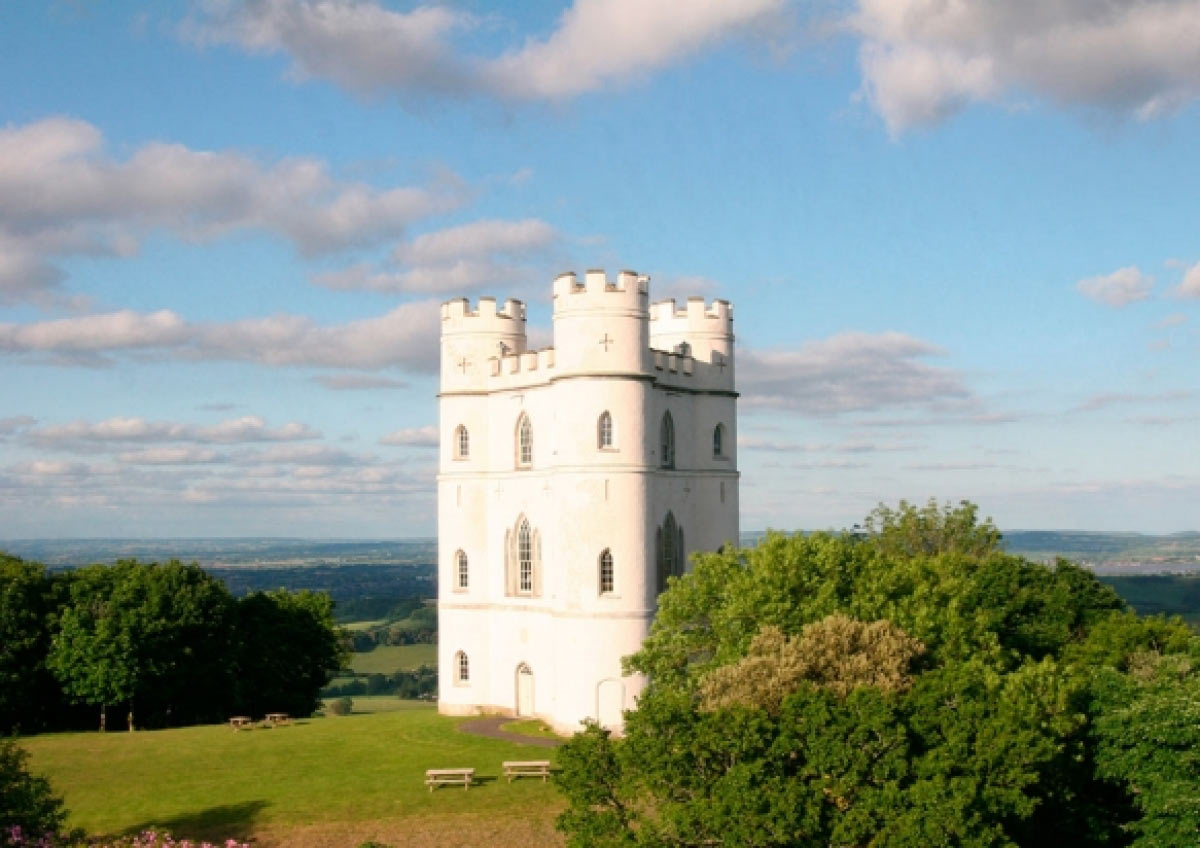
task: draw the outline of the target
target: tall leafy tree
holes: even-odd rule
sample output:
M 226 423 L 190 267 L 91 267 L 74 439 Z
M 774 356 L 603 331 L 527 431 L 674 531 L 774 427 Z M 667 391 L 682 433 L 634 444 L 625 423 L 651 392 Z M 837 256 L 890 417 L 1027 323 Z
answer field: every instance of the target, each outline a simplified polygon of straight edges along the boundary
M 1089 574 L 1064 562 L 1050 569 L 1003 553 L 998 532 L 969 505 L 931 505 L 873 512 L 864 534 L 771 535 L 754 549 L 701 556 L 692 573 L 671 583 L 643 649 L 628 660 L 629 669 L 649 675 L 649 684 L 618 741 L 594 726 L 563 748 L 561 782 L 569 804 L 559 823 L 572 845 L 838 845 L 855 846 L 1120 844 L 1132 812 L 1129 786 L 1110 782 L 1094 768 L 1093 680 L 1081 662 L 1092 631 L 1122 611 L 1123 603 Z
M 343 665 L 347 657 L 344 638 L 333 617 L 333 602 L 327 593 L 278 591 L 252 593 L 239 600 L 237 607 L 236 685 L 238 709 L 252 715 L 283 710 L 295 715 L 309 715 L 320 703 L 320 691 Z
M 54 709 L 61 698 L 56 682 L 46 666 L 46 656 L 50 648 L 49 619 L 55 607 L 54 584 L 43 566 L 0 553 L 0 735 L 20 730 L 33 731 L 45 728 L 54 718 Z

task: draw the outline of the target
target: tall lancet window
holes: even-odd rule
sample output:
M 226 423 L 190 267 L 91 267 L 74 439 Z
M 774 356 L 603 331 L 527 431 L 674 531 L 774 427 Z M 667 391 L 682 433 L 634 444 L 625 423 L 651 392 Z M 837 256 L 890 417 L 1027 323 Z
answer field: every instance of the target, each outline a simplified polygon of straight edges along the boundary
M 454 668 L 455 682 L 461 684 L 469 683 L 470 678 L 469 660 L 466 653 L 462 651 L 458 651 L 455 656 Z
M 660 467 L 670 469 L 675 468 L 675 435 L 673 419 L 669 411 L 664 414 L 660 428 L 660 448 L 661 452 Z
M 518 551 L 518 592 L 522 594 L 531 594 L 533 590 L 533 542 L 531 529 L 528 521 L 523 520 L 519 526 L 517 535 L 518 541 L 517 545 Z
M 470 439 L 468 430 L 464 425 L 460 425 L 456 428 L 454 442 L 454 455 L 456 459 L 467 459 L 470 455 Z
M 722 423 L 718 423 L 714 429 L 713 434 L 713 454 L 714 458 L 722 458 L 724 455 L 724 443 L 725 439 L 724 426 Z
M 517 435 L 517 467 L 529 467 L 532 463 L 532 427 L 528 416 L 523 414 L 518 422 Z
M 599 417 L 597 428 L 598 446 L 600 449 L 611 448 L 613 445 L 613 424 L 611 414 L 606 410 Z
M 667 588 L 668 576 L 683 576 L 685 560 L 683 542 L 683 531 L 677 524 L 673 514 L 668 512 L 663 524 L 656 533 L 656 553 L 657 589 L 659 594 Z

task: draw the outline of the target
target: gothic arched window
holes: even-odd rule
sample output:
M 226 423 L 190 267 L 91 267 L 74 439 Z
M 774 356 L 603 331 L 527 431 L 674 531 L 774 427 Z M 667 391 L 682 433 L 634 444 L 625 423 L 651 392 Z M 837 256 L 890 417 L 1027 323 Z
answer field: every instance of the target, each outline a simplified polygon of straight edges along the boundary
M 469 458 L 470 452 L 470 439 L 468 430 L 464 425 L 460 425 L 455 429 L 454 442 L 454 457 L 457 459 L 464 459 Z
M 469 586 L 469 567 L 468 558 L 464 551 L 460 550 L 456 552 L 455 562 L 456 566 L 455 585 L 457 589 L 467 589 Z
M 662 468 L 673 469 L 675 465 L 675 434 L 672 416 L 669 411 L 664 414 L 660 428 L 660 445 L 661 453 L 660 464 Z
M 455 682 L 460 684 L 469 682 L 470 676 L 469 660 L 467 655 L 464 651 L 459 651 L 455 654 L 454 661 L 454 668 Z
M 598 447 L 602 449 L 613 447 L 613 424 L 611 414 L 606 410 L 599 416 L 597 427 L 597 435 Z
M 683 576 L 685 560 L 682 529 L 678 526 L 672 512 L 668 512 L 661 527 L 656 531 L 656 553 L 657 589 L 659 594 L 667 588 L 668 578 L 672 576 Z
M 527 520 L 523 520 L 518 528 L 517 538 L 518 580 L 518 592 L 522 594 L 531 594 L 533 590 L 533 542 L 531 529 Z
M 517 432 L 517 450 L 516 463 L 518 467 L 529 467 L 532 463 L 532 430 L 531 423 L 527 415 L 522 414 L 518 423 Z
M 723 423 L 718 423 L 713 431 L 713 454 L 714 458 L 720 458 L 724 456 L 724 438 L 725 432 Z
M 609 549 L 605 549 L 600 555 L 599 560 L 599 590 L 600 594 L 611 594 L 614 590 L 614 566 L 612 554 Z

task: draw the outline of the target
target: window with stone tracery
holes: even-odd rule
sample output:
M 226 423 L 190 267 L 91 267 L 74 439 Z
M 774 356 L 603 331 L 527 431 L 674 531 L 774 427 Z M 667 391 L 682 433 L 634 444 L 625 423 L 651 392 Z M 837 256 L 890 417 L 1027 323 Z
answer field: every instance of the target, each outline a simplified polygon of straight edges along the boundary
M 456 459 L 465 459 L 469 458 L 470 452 L 470 443 L 469 432 L 465 426 L 460 425 L 456 428 L 454 440 L 454 455 Z
M 455 561 L 456 565 L 456 588 L 460 590 L 466 590 L 469 586 L 469 568 L 468 557 L 464 551 L 460 550 L 456 553 Z
M 455 654 L 454 663 L 455 682 L 461 684 L 468 683 L 470 678 L 470 673 L 469 660 L 467 655 L 464 651 L 459 651 Z

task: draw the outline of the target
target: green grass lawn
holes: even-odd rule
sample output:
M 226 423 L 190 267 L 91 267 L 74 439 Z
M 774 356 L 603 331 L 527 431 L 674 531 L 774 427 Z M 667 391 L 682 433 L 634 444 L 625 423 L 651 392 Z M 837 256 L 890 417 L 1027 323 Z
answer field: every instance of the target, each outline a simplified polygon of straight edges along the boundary
M 380 646 L 369 652 L 351 654 L 350 667 L 358 673 L 369 673 L 391 674 L 398 671 L 415 669 L 422 665 L 437 665 L 437 646 L 433 644 L 414 644 L 412 645 L 390 645 Z
M 299 721 L 290 726 L 235 732 L 223 725 L 157 731 L 53 734 L 22 739 L 21 743 L 31 754 L 31 769 L 48 777 L 71 811 L 69 826 L 111 836 L 155 825 L 187 838 L 252 838 L 262 846 L 353 846 L 372 838 L 397 846 L 561 844 L 552 822 L 562 803 L 554 786 L 533 780 L 508 783 L 500 777 L 502 760 L 553 757 L 553 751 L 477 737 L 456 730 L 462 720 L 439 716 L 431 706 L 391 699 L 397 709 Z M 481 784 L 467 791 L 448 787 L 430 793 L 423 784 L 425 768 L 474 767 Z

